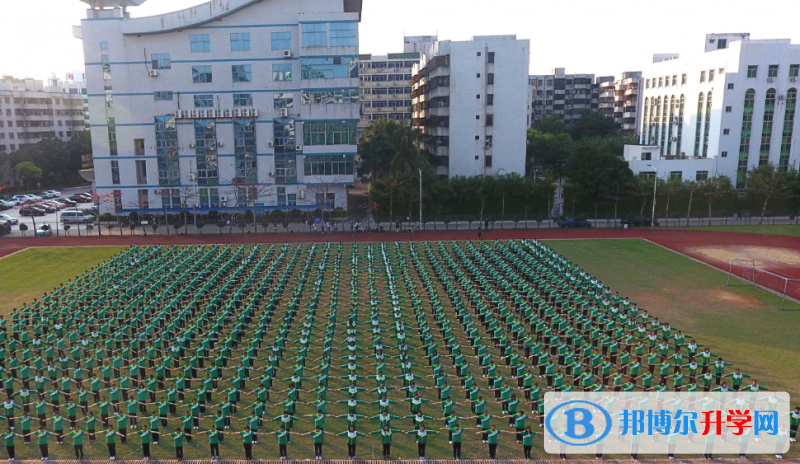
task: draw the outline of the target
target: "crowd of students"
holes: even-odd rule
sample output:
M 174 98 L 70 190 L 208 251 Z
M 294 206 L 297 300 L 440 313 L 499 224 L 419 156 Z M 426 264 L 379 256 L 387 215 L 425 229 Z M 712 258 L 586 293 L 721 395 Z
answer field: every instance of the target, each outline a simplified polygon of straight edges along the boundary
M 530 460 L 536 434 L 528 420 L 544 420 L 546 391 L 757 391 L 766 389 L 707 348 L 620 295 L 537 241 L 333 245 L 133 247 L 0 320 L 0 373 L 5 391 L 6 446 L 10 460 L 16 458 L 15 438 L 38 443 L 42 459 L 49 459 L 49 443 L 71 440 L 77 459 L 84 459 L 84 443 L 105 442 L 110 459 L 116 459 L 117 447 L 133 435 L 144 459 L 150 459 L 152 447 L 171 441 L 177 459 L 184 459 L 184 447 L 202 435 L 212 458 L 220 459 L 220 445 L 233 433 L 241 442 L 245 458 L 251 460 L 260 435 L 275 435 L 265 453 L 286 459 L 293 436 L 310 436 L 316 459 L 322 459 L 326 435 L 346 441 L 349 459 L 356 459 L 358 439 L 376 434 L 386 459 L 391 458 L 394 434 L 410 435 L 417 444 L 418 458 L 425 460 L 428 440 L 447 440 L 455 459 L 461 459 L 462 443 L 484 443 L 493 460 L 502 434 L 512 436 Z M 791 416 L 791 440 L 795 438 L 800 417 L 800 407 Z M 406 402 L 409 414 L 399 413 Z

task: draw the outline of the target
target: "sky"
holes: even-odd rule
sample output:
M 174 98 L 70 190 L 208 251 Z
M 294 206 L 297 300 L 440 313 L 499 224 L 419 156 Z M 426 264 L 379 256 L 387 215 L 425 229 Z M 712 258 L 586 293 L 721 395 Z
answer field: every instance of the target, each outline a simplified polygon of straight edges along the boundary
M 402 51 L 403 35 L 438 35 L 441 40 L 468 40 L 472 35 L 514 34 L 519 38 L 531 40 L 531 74 L 547 74 L 555 67 L 565 67 L 567 73 L 593 73 L 598 76 L 645 69 L 654 53 L 678 52 L 686 55 L 701 52 L 705 33 L 750 32 L 753 39 L 789 38 L 800 44 L 800 28 L 796 27 L 800 5 L 797 0 L 688 0 L 613 2 L 586 0 L 364 0 L 360 36 L 360 52 L 379 54 Z M 54 72 L 61 78 L 65 73 L 83 69 L 82 42 L 72 37 L 72 27 L 85 17 L 86 5 L 78 0 L 0 0 L 0 71 L 0 75 L 44 79 Z M 143 6 L 129 10 L 134 17 L 156 15 L 205 3 L 209 0 L 148 0 Z

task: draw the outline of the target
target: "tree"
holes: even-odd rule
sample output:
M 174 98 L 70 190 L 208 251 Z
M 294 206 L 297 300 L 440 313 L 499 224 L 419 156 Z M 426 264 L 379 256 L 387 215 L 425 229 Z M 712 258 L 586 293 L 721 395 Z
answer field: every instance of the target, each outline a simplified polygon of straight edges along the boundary
M 666 200 L 665 220 L 668 221 L 669 217 L 670 202 L 672 197 L 685 189 L 685 184 L 681 177 L 669 177 L 663 184 L 660 188 L 662 194 L 666 195 Z
M 542 170 L 560 170 L 566 163 L 572 153 L 574 147 L 574 143 L 569 133 L 554 134 L 540 131 L 536 129 L 529 129 L 527 136 L 528 143 L 526 151 L 527 163 L 527 168 L 529 173 L 533 173 L 534 169 L 539 168 Z
M 26 186 L 28 186 L 28 182 L 34 179 L 42 176 L 42 169 L 38 167 L 30 161 L 24 161 L 19 163 L 14 167 L 14 171 L 22 178 Z
M 606 137 L 619 135 L 621 132 L 621 126 L 612 118 L 607 116 L 603 113 L 596 111 L 584 111 L 580 113 L 581 118 L 573 119 L 569 132 L 573 139 L 578 140 L 591 137 Z
M 563 121 L 563 117 L 559 115 L 554 115 L 540 119 L 534 123 L 533 127 L 538 131 L 544 133 L 549 133 L 555 135 L 569 132 L 569 126 Z
M 601 151 L 593 145 L 581 144 L 576 149 L 566 166 L 565 171 L 570 183 L 575 185 L 583 198 L 593 200 L 595 207 L 595 221 L 597 217 L 597 207 L 602 197 L 609 189 L 620 188 L 632 182 L 633 174 L 625 161 L 611 153 L 606 151 Z
M 790 176 L 786 173 L 776 169 L 775 165 L 770 163 L 753 169 L 747 173 L 747 181 L 746 186 L 748 196 L 752 196 L 763 201 L 759 224 L 763 224 L 764 218 L 768 204 L 772 200 L 782 198 L 786 198 L 790 196 Z
M 730 179 L 725 176 L 719 176 L 714 178 L 710 178 L 703 184 L 701 188 L 708 200 L 708 211 L 709 225 L 711 225 L 712 209 L 712 200 L 715 198 L 721 198 L 729 194 L 733 189 Z
M 12 184 L 16 178 L 16 173 L 9 160 L 6 159 L 0 162 L 0 187 L 8 186 Z

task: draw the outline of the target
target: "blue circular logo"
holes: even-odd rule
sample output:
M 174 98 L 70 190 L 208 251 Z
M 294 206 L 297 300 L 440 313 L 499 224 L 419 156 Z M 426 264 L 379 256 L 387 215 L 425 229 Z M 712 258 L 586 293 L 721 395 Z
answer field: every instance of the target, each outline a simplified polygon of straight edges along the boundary
M 596 443 L 604 438 L 610 433 L 612 426 L 612 419 L 609 413 L 602 407 L 595 403 L 581 400 L 575 400 L 562 403 L 551 410 L 545 417 L 545 425 L 549 433 L 557 440 L 568 445 L 575 446 L 586 446 Z M 580 405 L 587 405 L 602 413 L 605 419 L 605 424 L 603 432 L 593 440 L 585 442 L 580 441 L 595 435 L 596 428 L 592 423 L 594 416 L 591 410 Z M 555 432 L 552 427 L 551 420 L 556 412 L 562 409 L 566 420 L 566 428 L 563 432 L 563 436 L 576 441 L 569 441 Z M 578 432 L 578 425 L 582 430 Z

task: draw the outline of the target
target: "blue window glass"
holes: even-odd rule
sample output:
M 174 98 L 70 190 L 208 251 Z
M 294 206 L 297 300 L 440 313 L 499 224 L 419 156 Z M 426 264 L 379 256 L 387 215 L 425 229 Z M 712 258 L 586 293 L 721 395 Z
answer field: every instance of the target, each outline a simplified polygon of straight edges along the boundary
M 173 92 L 171 91 L 158 91 L 154 92 L 154 100 L 157 101 L 169 101 L 173 100 Z
M 292 81 L 292 64 L 272 64 L 272 74 L 273 81 Z
M 193 83 L 212 83 L 212 66 L 193 66 L 192 69 Z
M 205 53 L 210 52 L 210 35 L 204 34 L 200 34 L 196 35 L 190 35 L 191 49 L 191 53 Z
M 252 65 L 232 65 L 232 78 L 233 82 L 252 82 Z
M 155 53 L 151 55 L 151 65 L 152 69 L 171 69 L 171 59 L 169 53 Z
M 250 33 L 230 33 L 231 43 L 231 51 L 250 51 Z
M 308 79 L 354 78 L 358 78 L 358 61 L 357 57 L 335 57 L 323 57 L 307 58 L 302 61 L 301 70 L 301 79 Z
M 214 102 L 213 95 L 194 95 L 194 106 L 197 108 L 208 108 L 214 106 Z
M 253 99 L 252 94 L 233 94 L 234 107 L 253 107 Z
M 102 41 L 101 40 L 100 45 L 101 50 L 109 50 L 109 45 L 107 41 Z
M 357 24 L 348 22 L 349 23 L 330 23 L 330 44 L 332 47 L 337 46 L 357 46 Z
M 303 47 L 323 47 L 327 46 L 327 32 L 328 23 L 316 23 L 314 24 L 304 24 L 302 27 L 302 31 Z
M 291 32 L 271 32 L 271 50 L 291 50 Z

